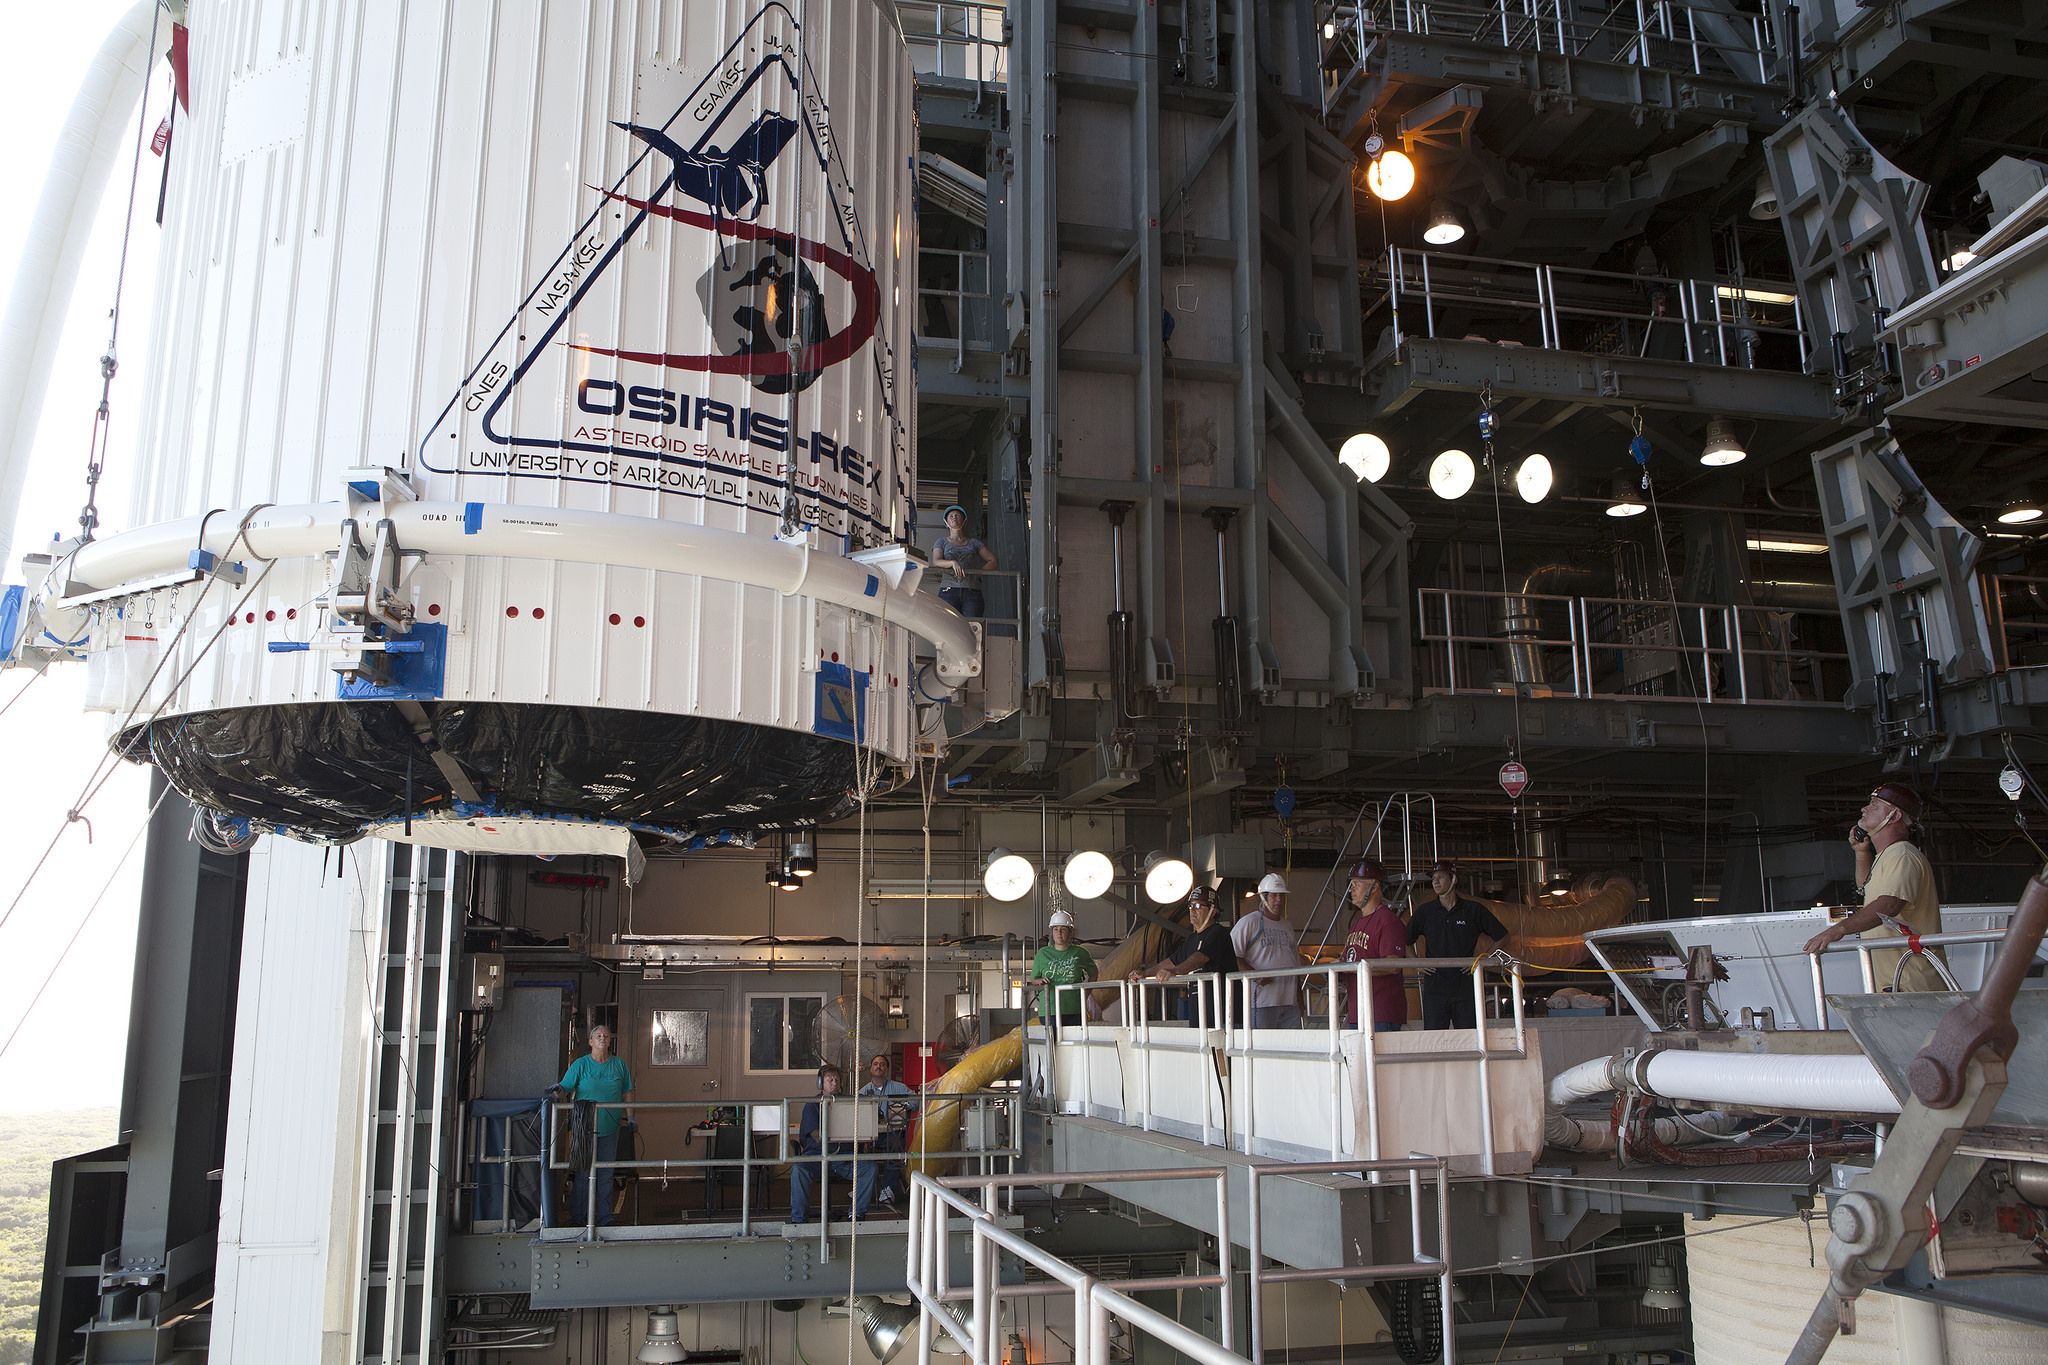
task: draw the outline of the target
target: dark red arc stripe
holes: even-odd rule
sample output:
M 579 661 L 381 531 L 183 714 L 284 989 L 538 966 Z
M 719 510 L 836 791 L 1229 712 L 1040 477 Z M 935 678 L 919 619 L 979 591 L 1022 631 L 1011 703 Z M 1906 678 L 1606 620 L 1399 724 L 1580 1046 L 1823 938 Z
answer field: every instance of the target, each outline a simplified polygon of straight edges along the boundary
M 710 215 L 642 201 L 607 191 L 607 197 L 652 214 L 743 240 L 775 239 L 795 247 L 801 257 L 821 264 L 848 281 L 855 296 L 854 316 L 844 328 L 801 352 L 800 371 L 821 370 L 849 358 L 872 337 L 880 314 L 879 287 L 872 272 L 841 251 L 752 223 L 713 219 Z M 570 349 L 673 369 L 756 376 L 787 375 L 792 371 L 788 352 L 717 355 L 669 354 L 572 345 Z

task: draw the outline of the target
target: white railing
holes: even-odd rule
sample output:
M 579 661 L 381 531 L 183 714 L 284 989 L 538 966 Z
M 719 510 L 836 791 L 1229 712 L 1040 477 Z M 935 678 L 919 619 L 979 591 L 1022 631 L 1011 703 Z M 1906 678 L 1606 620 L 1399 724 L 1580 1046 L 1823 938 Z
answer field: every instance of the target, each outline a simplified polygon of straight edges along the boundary
M 897 8 L 915 74 L 999 84 L 1007 81 L 1007 43 L 1005 35 L 1005 9 L 1003 5 L 940 2 L 936 0 L 897 0 Z
M 1486 1175 L 1497 1174 L 1493 1120 L 1496 1063 L 1528 1061 L 1521 966 L 1506 959 L 1392 958 L 1233 974 L 1201 974 L 1163 983 L 1150 979 L 1053 987 L 1054 995 L 1112 988 L 1118 993 L 1119 1023 L 1111 1025 L 1083 1018 L 1052 1031 L 1054 1047 L 1079 1051 L 1079 1094 L 1061 1094 L 1058 1067 L 1049 1068 L 1055 1111 L 1102 1115 L 1114 1109 L 1119 1120 L 1148 1132 L 1183 1126 L 1204 1144 L 1256 1153 L 1261 1141 L 1291 1150 L 1326 1150 L 1331 1158 L 1383 1159 L 1380 1068 L 1391 1065 L 1473 1063 L 1478 1129 L 1469 1147 Z M 1477 1047 L 1457 1050 L 1383 1051 L 1374 1025 L 1371 983 L 1377 978 L 1435 971 L 1471 972 Z M 1282 1068 L 1281 1076 L 1312 1087 L 1304 1072 L 1322 1071 L 1322 1086 L 1300 1091 L 1329 1099 L 1324 1131 L 1313 1135 L 1283 1122 L 1271 1133 L 1260 1132 L 1257 1100 L 1261 1067 Z M 1321 983 L 1326 1006 L 1321 1025 L 1297 1030 L 1254 1029 L 1249 1011 L 1259 983 L 1282 979 Z M 1203 1080 L 1198 1123 L 1162 1111 L 1162 1095 L 1186 1096 L 1171 1080 L 1188 1068 L 1159 1064 L 1177 1055 L 1202 1059 L 1219 1051 L 1233 1060 L 1228 1083 L 1239 1098 L 1226 1104 Z M 1114 1063 L 1128 1047 L 1136 1078 L 1120 1082 L 1115 1106 L 1096 1094 L 1093 1054 L 1105 1052 Z M 1488 1042 L 1488 978 L 1495 978 L 1511 1000 L 1512 1046 L 1503 1049 Z M 1184 1024 L 1155 1020 L 1168 989 L 1188 988 L 1191 1018 Z M 1343 987 L 1348 984 L 1358 1004 L 1358 1027 L 1345 1025 Z M 1345 1043 L 1354 1037 L 1362 1074 L 1354 1081 Z M 1353 1132 L 1349 1121 L 1362 1094 L 1365 1131 Z M 1162 1090 L 1158 1072 L 1170 1073 Z
M 955 373 L 959 372 L 970 347 L 986 350 L 994 345 L 994 313 L 988 252 L 922 247 L 919 252 L 919 309 L 916 329 L 922 347 L 936 340 L 956 343 Z
M 1640 275 L 1392 247 L 1364 273 L 1366 336 L 1378 325 L 1396 347 L 1412 336 L 1486 340 L 1498 343 L 1742 368 L 1804 371 L 1806 338 L 1796 290 L 1792 284 Z
M 1828 680 L 1848 667 L 1847 653 L 1792 645 L 1790 635 L 1796 618 L 1812 617 L 1823 623 L 1838 620 L 1834 612 L 1801 612 L 1764 606 L 1653 602 L 1633 599 L 1469 589 L 1422 588 L 1418 590 L 1418 639 L 1435 650 L 1437 684 L 1425 684 L 1424 693 L 1454 694 L 1533 686 L 1579 699 L 1706 698 L 1741 703 L 1836 705 L 1842 688 Z M 1507 651 L 1512 661 L 1491 680 L 1466 656 L 1473 651 Z M 1601 690 L 1601 680 L 1613 672 L 1625 690 L 1671 676 L 1684 686 L 1664 692 Z M 1474 602 L 1488 609 L 1484 628 L 1472 628 L 1468 611 Z M 1811 676 L 1804 698 L 1792 675 L 1803 667 Z
M 1828 1016 L 1821 961 L 1822 954 L 1853 952 L 1857 954 L 1863 994 L 1892 990 L 1894 981 L 1876 981 L 1872 957 L 1875 952 L 1896 952 L 1901 954 L 1899 966 L 1903 970 L 1907 954 L 1915 951 L 1904 936 L 1870 937 L 1866 935 L 1837 941 L 1810 955 L 1810 968 L 1817 1018 L 1825 1029 Z M 2006 935 L 2004 930 L 1928 934 L 1919 936 L 1916 940 L 1918 949 L 1936 949 L 1955 945 L 2000 943 Z M 1943 980 L 1948 990 L 1958 990 L 1958 984 L 1953 974 L 1941 958 L 1921 952 L 1927 963 Z
M 1112 1365 L 1111 1322 L 1117 1319 L 1199 1365 L 1255 1365 L 1263 1360 L 1263 1289 L 1267 1284 L 1309 1280 L 1440 1279 L 1445 1365 L 1456 1365 L 1448 1206 L 1449 1171 L 1442 1157 L 1414 1156 L 1404 1160 L 1258 1165 L 1247 1167 L 1248 1218 L 1249 1357 L 1232 1350 L 1236 1324 L 1228 1168 L 1223 1166 L 942 1178 L 914 1175 L 910 1185 L 906 1281 L 920 1308 L 917 1359 L 928 1361 L 939 1329 L 967 1352 L 967 1365 L 1000 1365 L 1003 1335 L 998 1326 L 1002 1299 L 1071 1296 L 1074 1318 L 1073 1365 Z M 1098 1280 L 1000 1224 L 995 1212 L 998 1189 L 1054 1183 L 1095 1186 L 1209 1179 L 1216 1185 L 1217 1273 L 1109 1281 Z M 1266 1268 L 1261 1212 L 1261 1179 L 1274 1174 L 1320 1174 L 1407 1175 L 1409 1188 L 1411 1261 L 1368 1266 Z M 1219 1342 L 1133 1300 L 1137 1291 L 1219 1288 Z M 950 1284 L 950 1241 L 955 1214 L 964 1219 L 969 1236 L 970 1285 Z M 1436 1256 L 1423 1252 L 1422 1187 L 1425 1177 L 1437 1187 Z M 1046 1275 L 1046 1281 L 1004 1285 L 997 1258 L 1004 1251 Z M 979 1189 L 979 1205 L 962 1193 Z M 953 1305 L 971 1305 L 965 1320 Z
M 1326 114 L 1344 98 L 1379 35 L 1388 33 L 1453 39 L 1514 51 L 1548 54 L 1701 75 L 1722 75 L 1757 84 L 1770 83 L 1780 54 L 1769 13 L 1746 14 L 1690 5 L 1674 0 L 1621 0 L 1603 9 L 1557 0 L 1495 0 L 1491 5 L 1466 0 L 1370 0 L 1321 6 Z

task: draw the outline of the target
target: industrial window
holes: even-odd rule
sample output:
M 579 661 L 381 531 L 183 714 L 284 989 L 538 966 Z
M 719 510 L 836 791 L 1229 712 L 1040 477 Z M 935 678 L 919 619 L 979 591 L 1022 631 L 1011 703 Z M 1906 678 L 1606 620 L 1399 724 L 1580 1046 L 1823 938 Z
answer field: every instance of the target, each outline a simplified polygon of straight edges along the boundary
M 819 1018 L 825 1001 L 823 995 L 748 995 L 748 1072 L 791 1072 L 814 1071 L 820 1064 Z
M 651 1062 L 654 1066 L 704 1067 L 709 1065 L 708 1046 L 709 1011 L 689 1009 L 653 1010 Z

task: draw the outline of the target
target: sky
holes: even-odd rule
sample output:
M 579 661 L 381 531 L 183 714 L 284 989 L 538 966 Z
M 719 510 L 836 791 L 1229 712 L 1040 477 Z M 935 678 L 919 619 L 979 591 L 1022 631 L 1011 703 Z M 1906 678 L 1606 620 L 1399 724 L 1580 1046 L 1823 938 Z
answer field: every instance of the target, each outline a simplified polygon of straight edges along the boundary
M 12 969 L 0 1006 L 0 1111 L 94 1107 L 119 1103 L 126 1043 L 149 770 L 122 762 L 74 823 L 65 819 L 105 754 L 105 715 L 82 712 L 85 664 L 61 664 L 39 677 L 21 668 L 0 673 L 0 870 L 0 956 Z M 109 183 L 69 312 L 41 418 L 14 538 L 15 561 L 0 567 L 0 582 L 21 582 L 18 555 L 60 533 L 73 534 L 83 498 L 87 440 L 100 391 L 99 358 L 106 346 L 129 185 L 130 146 Z M 10 6 L 9 40 L 35 60 L 18 62 L 0 87 L 0 185 L 0 297 L 9 296 L 58 134 L 94 55 L 132 0 L 67 0 L 67 4 Z M 111 437 L 99 498 L 103 534 L 130 526 L 135 440 L 146 389 L 156 253 L 155 199 L 162 163 L 144 147 L 124 294 L 117 376 L 110 399 Z M 149 89 L 151 131 L 168 99 L 168 78 L 161 64 Z M 49 852 L 32 882 L 28 873 Z

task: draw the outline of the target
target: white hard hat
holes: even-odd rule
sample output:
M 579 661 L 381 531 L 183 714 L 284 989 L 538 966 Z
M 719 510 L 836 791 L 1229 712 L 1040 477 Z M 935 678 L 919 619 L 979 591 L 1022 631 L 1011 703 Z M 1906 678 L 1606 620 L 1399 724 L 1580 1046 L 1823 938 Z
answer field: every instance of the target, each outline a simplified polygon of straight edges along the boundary
M 1262 894 L 1272 893 L 1289 894 L 1289 889 L 1285 879 L 1280 873 L 1269 873 L 1259 882 L 1258 891 Z
M 1075 920 L 1070 912 L 1063 908 L 1054 911 L 1049 919 L 1049 927 L 1073 927 Z

